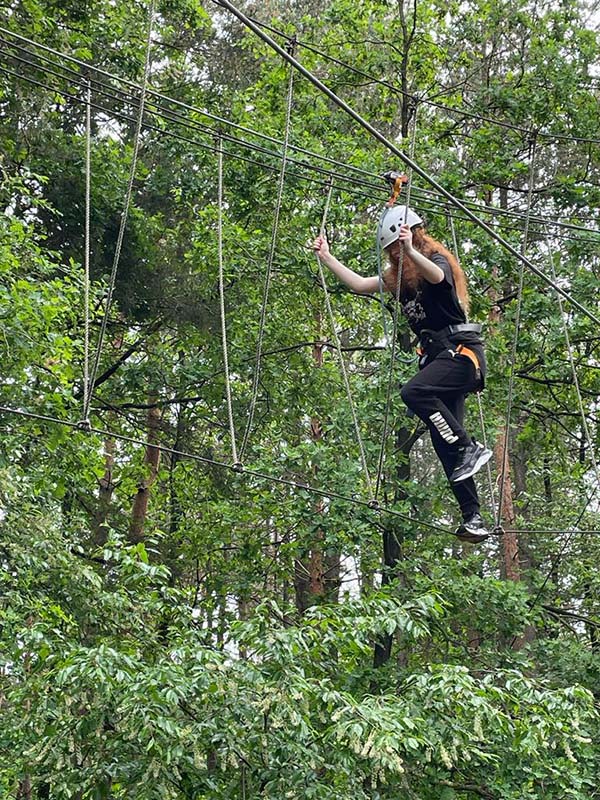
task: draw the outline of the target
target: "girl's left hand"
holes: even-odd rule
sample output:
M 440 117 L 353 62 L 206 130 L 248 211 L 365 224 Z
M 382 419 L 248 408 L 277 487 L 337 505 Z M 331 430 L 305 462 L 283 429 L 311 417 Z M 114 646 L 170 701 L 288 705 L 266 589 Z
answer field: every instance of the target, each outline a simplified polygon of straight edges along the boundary
M 413 240 L 412 232 L 409 225 L 403 224 L 400 228 L 399 236 L 399 240 L 403 245 L 405 251 L 410 252 L 412 249 L 412 238 Z

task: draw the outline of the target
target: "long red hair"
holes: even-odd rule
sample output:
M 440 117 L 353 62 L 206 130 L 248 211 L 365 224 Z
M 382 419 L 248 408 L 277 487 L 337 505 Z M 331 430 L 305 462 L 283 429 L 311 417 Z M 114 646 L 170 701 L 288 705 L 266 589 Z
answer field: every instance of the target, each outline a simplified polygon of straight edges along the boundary
M 457 294 L 460 304 L 468 317 L 470 304 L 465 274 L 454 255 L 441 243 L 426 233 L 424 227 L 420 226 L 412 229 L 413 239 L 413 247 L 429 259 L 434 254 L 439 254 L 445 257 L 450 264 Z M 404 253 L 401 277 L 401 296 L 405 292 L 415 290 L 424 279 L 419 273 L 415 265 L 408 256 Z M 388 252 L 389 267 L 385 271 L 383 277 L 384 285 L 392 294 L 396 295 L 397 287 L 399 258 Z

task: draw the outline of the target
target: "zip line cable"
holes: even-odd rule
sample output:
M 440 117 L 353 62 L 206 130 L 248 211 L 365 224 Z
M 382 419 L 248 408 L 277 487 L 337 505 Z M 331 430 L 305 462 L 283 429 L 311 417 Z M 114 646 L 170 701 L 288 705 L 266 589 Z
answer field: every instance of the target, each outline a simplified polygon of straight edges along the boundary
M 319 56 L 377 84 L 382 86 L 408 99 L 413 99 L 414 95 L 400 88 L 389 82 L 377 78 L 319 49 L 311 43 L 297 40 L 298 46 L 308 50 Z M 528 134 L 529 129 L 512 123 L 483 115 L 461 108 L 456 108 L 431 100 L 425 96 L 420 99 L 421 103 L 452 113 L 459 114 L 464 117 L 471 118 L 522 133 Z M 578 143 L 600 144 L 600 139 L 586 137 L 572 136 L 540 131 L 539 135 L 552 141 L 557 140 Z M 248 14 L 248 18 L 262 28 L 285 39 L 290 39 L 288 34 L 261 21 Z M 590 86 L 592 90 L 598 86 Z M 381 42 L 385 47 L 388 43 Z
M 133 147 L 129 178 L 119 228 L 115 249 L 104 314 L 102 322 L 93 365 L 88 385 L 84 407 L 83 420 L 87 420 L 88 416 L 105 336 L 116 281 L 117 273 L 133 190 L 142 130 L 145 98 L 145 88 L 149 77 L 150 67 L 151 40 L 154 18 L 154 0 L 150 0 L 148 12 L 147 35 L 143 80 L 139 103 L 138 120 L 133 141 Z
M 248 15 L 247 19 L 255 25 L 275 33 L 290 42 L 293 40 L 297 45 L 303 47 L 328 60 L 386 87 L 410 99 L 415 96 L 389 83 L 361 71 L 351 65 L 325 53 L 310 45 L 265 24 Z M 463 109 L 449 107 L 444 104 L 433 101 L 424 97 L 422 103 L 452 113 L 457 113 L 464 116 L 527 134 L 530 130 L 526 127 L 516 125 Z M 0 32 L 13 38 L 58 56 L 72 63 L 89 68 L 89 63 L 24 36 L 0 25 Z M 539 131 L 539 136 L 551 141 L 563 141 L 577 143 L 600 144 L 600 139 Z M 140 87 L 128 79 L 114 75 L 107 70 L 95 67 L 95 71 L 107 77 L 114 78 L 139 90 Z M 149 94 L 162 97 L 181 106 L 187 106 L 186 103 L 169 98 L 154 90 L 149 89 Z M 227 121 L 203 110 L 195 109 L 221 123 Z M 212 0 L 218 5 L 223 5 L 217 0 Z
M 373 510 L 372 503 L 327 489 L 320 489 L 309 484 L 244 468 L 241 472 L 233 465 L 203 456 L 112 431 L 93 427 L 84 430 L 80 424 L 48 415 L 40 414 L 6 406 L 0 406 L 0 414 L 6 414 L 65 427 L 86 435 L 91 434 L 145 447 L 152 447 L 163 453 L 184 458 L 213 467 L 263 481 L 268 484 L 281 485 L 333 500 L 343 501 L 357 507 Z M 422 527 L 440 534 L 453 534 L 451 530 L 408 515 L 386 506 L 378 506 L 377 513 L 382 513 L 401 519 L 418 527 Z M 542 530 L 540 531 L 524 531 L 531 533 L 548 533 L 563 534 L 600 535 L 600 530 Z
M 241 11 L 228 0 L 211 0 L 215 4 L 228 10 L 272 48 L 276 52 L 280 54 L 314 85 L 390 151 L 400 158 L 407 166 L 434 188 L 505 249 L 525 265 L 548 285 L 554 285 L 550 278 L 528 259 L 440 184 L 434 178 L 391 142 L 350 106 L 284 49 L 266 34 Z M 555 288 L 563 297 L 599 326 L 600 319 L 559 286 Z
M 217 122 L 281 146 L 282 142 L 275 138 L 225 119 L 199 108 L 149 89 L 146 94 L 155 96 L 205 116 Z M 381 176 L 350 164 L 341 162 L 324 154 L 318 154 L 290 143 L 290 148 L 299 152 L 372 179 L 377 179 Z M 213 138 L 215 134 L 214 129 L 191 120 L 175 111 L 158 106 L 158 110 L 153 112 L 155 116 L 166 120 L 179 119 L 184 126 L 205 132 Z M 95 92 L 111 99 L 116 99 L 126 103 L 136 102 L 135 97 L 129 96 L 122 90 L 109 87 L 97 79 L 91 78 L 97 85 Z M 537 224 L 549 224 L 557 227 L 598 234 L 597 230 L 553 219 L 532 217 L 531 221 Z M 479 205 L 473 201 L 465 200 L 481 213 L 522 218 L 524 214 L 506 209 L 500 209 Z M 59 68 L 67 71 L 76 77 L 82 78 L 79 73 L 38 54 L 33 54 L 25 48 L 11 43 L 0 38 L 0 42 L 19 49 L 35 58 L 44 60 Z M 73 60 L 85 67 L 109 76 L 113 80 L 122 81 L 136 89 L 139 85 L 86 63 Z M 262 150 L 253 144 L 229 135 L 228 140 L 256 150 L 258 152 L 272 152 L 267 150 Z M 83 88 L 85 84 L 67 76 L 44 68 L 46 72 Z M 40 66 L 18 56 L 11 55 L 11 57 L 40 71 Z M 380 185 L 356 179 L 354 183 L 377 190 Z M 327 174 L 331 174 L 319 167 L 301 162 L 295 162 L 305 167 Z M 424 189 L 414 189 L 417 194 L 437 194 Z M 101 109 L 108 113 L 118 116 L 118 112 L 107 109 Z M 58 51 L 51 51 L 64 58 L 70 58 Z M 147 98 L 146 106 L 149 111 L 150 102 Z M 99 87 L 112 89 L 109 93 Z M 35 46 L 43 47 L 33 42 Z M 591 221 L 597 221 L 592 216 Z M 55 87 L 48 87 L 54 91 Z
M 232 455 L 232 464 L 238 469 L 241 465 L 238 458 L 233 413 L 231 386 L 229 369 L 225 299 L 223 241 L 223 210 L 224 206 L 223 195 L 223 160 L 222 141 L 219 136 L 217 140 L 218 166 L 218 197 L 217 202 L 218 210 L 217 229 L 219 301 L 221 324 L 222 346 L 225 384 L 226 398 Z
M 502 460 L 497 511 L 495 525 L 497 531 L 502 531 L 502 523 L 503 503 L 505 495 L 505 482 L 508 468 L 509 448 L 509 441 L 514 383 L 522 307 L 524 283 L 524 264 L 520 261 L 519 268 L 519 279 L 517 295 L 517 303 L 514 326 L 514 334 L 511 354 L 504 437 L 502 452 Z M 530 142 L 528 190 L 528 196 L 527 209 L 531 209 L 535 176 L 537 141 L 535 134 Z M 528 218 L 527 218 L 521 245 L 521 253 L 525 255 L 528 243 Z
M 155 110 L 151 110 L 151 103 L 146 100 L 146 111 L 156 117 L 169 122 L 176 121 L 182 126 L 214 138 L 215 132 L 213 128 L 190 120 L 177 112 L 159 107 Z M 531 216 L 531 224 L 550 226 L 600 236 L 600 231 L 579 225 L 549 218 Z M 482 215 L 505 216 L 517 219 L 523 218 L 523 214 L 512 210 L 480 205 L 466 198 L 463 202 L 469 205 Z M 447 209 L 445 201 L 439 200 L 436 191 L 414 188 L 415 195 L 420 197 L 419 206 L 431 205 Z M 298 147 L 301 152 L 327 162 L 375 179 L 380 176 L 338 161 L 328 156 L 317 154 Z M 193 143 L 199 148 L 212 152 L 212 146 L 180 136 L 172 132 L 144 123 L 145 128 L 176 139 Z M 220 132 L 224 139 L 249 149 L 276 157 L 274 152 L 242 139 Z M 98 88 L 107 86 L 101 82 L 96 85 L 95 93 L 113 100 L 117 99 L 127 104 L 136 103 L 136 99 L 119 90 L 121 97 Z M 290 158 L 289 162 L 308 170 L 315 171 L 323 175 L 339 177 L 339 173 L 302 161 Z M 56 91 L 56 88 L 22 75 L 0 66 L 0 71 L 51 91 Z M 93 107 L 113 117 L 127 121 L 132 121 L 131 117 L 112 109 L 92 103 Z M 46 73 L 51 74 L 76 86 L 85 88 L 85 84 L 54 71 L 45 69 Z M 270 170 L 271 166 L 229 152 L 230 157 Z M 354 177 L 354 184 L 378 191 L 381 186 Z M 11 55 L 10 57 L 39 71 L 39 66 L 19 56 Z M 267 137 L 256 131 L 251 131 L 252 135 L 261 136 L 281 145 L 279 140 Z M 367 199 L 380 202 L 379 196 L 369 195 L 361 195 Z M 577 237 L 562 237 L 577 241 L 588 242 L 588 239 Z M 345 184 L 346 190 L 359 197 L 355 189 L 351 189 Z M 71 95 L 70 99 L 76 102 L 82 102 L 78 97 Z M 310 177 L 297 175 L 297 178 L 310 181 Z M 470 221 L 462 217 L 454 217 L 459 220 Z M 228 125 L 236 127 L 234 123 L 228 122 Z
M 359 450 L 362 469 L 369 498 L 373 497 L 372 487 L 363 440 L 361 435 L 360 426 L 354 402 L 341 344 L 332 307 L 326 279 L 321 259 L 317 252 L 316 257 L 318 267 L 319 279 L 324 292 L 325 304 L 334 341 L 349 405 Z M 324 237 L 329 209 L 333 190 L 329 183 L 320 229 L 320 235 Z
M 267 310 L 272 271 L 278 236 L 280 216 L 283 202 L 283 197 L 288 156 L 288 145 L 290 136 L 294 83 L 294 69 L 290 65 L 289 72 L 286 107 L 284 141 L 281 157 L 281 162 L 272 230 L 271 243 L 268 255 L 264 283 L 258 335 L 256 347 L 256 355 L 251 399 L 248 411 L 248 419 L 239 454 L 239 460 L 242 461 L 251 435 L 258 396 L 261 372 L 263 339 L 265 334 Z

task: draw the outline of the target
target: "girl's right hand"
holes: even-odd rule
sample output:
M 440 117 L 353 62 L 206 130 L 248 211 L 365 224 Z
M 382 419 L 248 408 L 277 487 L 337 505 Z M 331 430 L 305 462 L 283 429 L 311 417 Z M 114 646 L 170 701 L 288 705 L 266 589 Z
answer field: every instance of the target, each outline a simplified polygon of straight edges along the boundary
M 320 235 L 314 240 L 312 247 L 320 258 L 326 258 L 330 253 L 329 246 L 327 240 L 324 236 Z

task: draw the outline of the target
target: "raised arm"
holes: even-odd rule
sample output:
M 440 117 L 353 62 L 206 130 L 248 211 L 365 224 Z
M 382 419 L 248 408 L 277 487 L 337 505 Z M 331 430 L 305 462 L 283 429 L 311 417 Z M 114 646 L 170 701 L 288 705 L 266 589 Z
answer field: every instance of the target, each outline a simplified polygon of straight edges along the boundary
M 369 294 L 376 293 L 379 289 L 379 280 L 378 276 L 363 277 L 347 267 L 334 257 L 331 253 L 326 239 L 322 236 L 318 236 L 313 243 L 313 248 L 323 263 L 347 286 L 354 291 L 361 294 Z
M 412 231 L 408 225 L 401 225 L 399 235 L 399 241 L 403 246 L 406 254 L 414 264 L 418 271 L 426 281 L 432 284 L 439 284 L 444 278 L 444 274 L 443 270 L 428 258 L 413 247 L 412 242 Z

